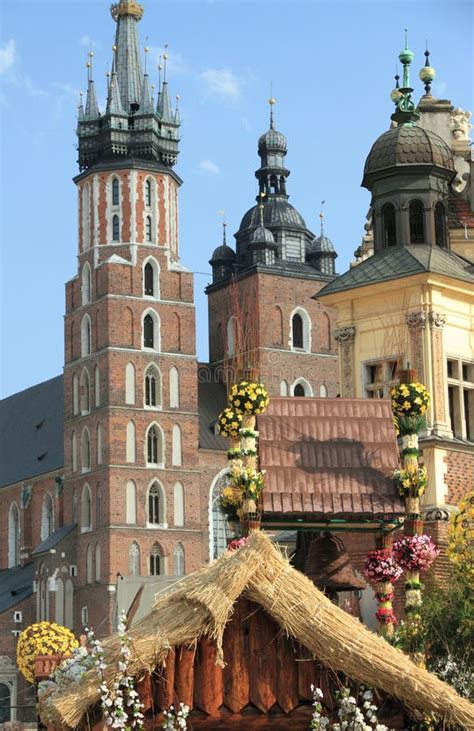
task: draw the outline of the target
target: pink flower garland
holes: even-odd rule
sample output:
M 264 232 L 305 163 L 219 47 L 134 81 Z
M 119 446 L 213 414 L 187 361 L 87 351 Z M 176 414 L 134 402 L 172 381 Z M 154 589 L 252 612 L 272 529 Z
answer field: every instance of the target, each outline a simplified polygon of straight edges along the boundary
M 402 569 L 393 558 L 389 549 L 379 549 L 369 552 L 368 554 L 364 570 L 364 574 L 371 582 L 394 582 L 398 580 L 402 573 Z
M 412 536 L 406 536 L 396 541 L 393 547 L 393 555 L 398 564 L 407 570 L 412 571 L 424 571 L 428 570 L 440 552 L 435 545 L 430 537 L 426 535 L 416 535 Z
M 234 539 L 230 541 L 227 547 L 227 550 L 231 550 L 230 551 L 239 549 L 243 547 L 247 542 L 248 541 L 248 537 L 243 537 L 238 539 Z

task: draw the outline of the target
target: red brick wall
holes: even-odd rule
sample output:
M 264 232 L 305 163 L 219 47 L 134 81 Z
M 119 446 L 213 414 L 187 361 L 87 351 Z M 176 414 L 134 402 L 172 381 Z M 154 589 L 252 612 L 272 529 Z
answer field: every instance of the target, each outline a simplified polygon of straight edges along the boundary
M 448 451 L 445 460 L 447 467 L 445 480 L 448 490 L 446 500 L 447 504 L 458 505 L 462 498 L 474 489 L 474 448 L 470 447 L 463 451 Z

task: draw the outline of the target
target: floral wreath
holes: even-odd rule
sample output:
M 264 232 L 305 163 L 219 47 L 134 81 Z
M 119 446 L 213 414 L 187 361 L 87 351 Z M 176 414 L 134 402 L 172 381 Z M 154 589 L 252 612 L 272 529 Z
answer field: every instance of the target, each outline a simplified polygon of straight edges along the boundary
M 262 383 L 247 381 L 240 381 L 239 383 L 232 386 L 229 395 L 229 406 L 236 412 L 241 414 L 252 415 L 263 413 L 267 408 L 269 401 L 268 393 Z
M 396 561 L 404 568 L 410 571 L 423 571 L 429 569 L 432 564 L 440 552 L 430 537 L 426 535 L 414 535 L 404 537 L 395 542 L 393 548 L 393 555 Z

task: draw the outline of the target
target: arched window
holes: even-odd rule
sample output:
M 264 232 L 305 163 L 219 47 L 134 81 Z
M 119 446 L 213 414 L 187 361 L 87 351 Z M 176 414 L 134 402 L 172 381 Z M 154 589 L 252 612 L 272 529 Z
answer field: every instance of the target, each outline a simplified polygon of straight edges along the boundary
M 311 387 L 307 380 L 303 378 L 298 378 L 292 385 L 290 391 L 291 395 L 295 397 L 308 397 L 313 395 Z
M 384 247 L 396 246 L 396 219 L 394 206 L 390 203 L 385 203 L 382 208 L 382 222 L 383 244 Z
M 145 406 L 151 408 L 161 408 L 162 402 L 161 374 L 158 368 L 154 364 L 150 364 L 145 371 L 145 384 L 144 382 L 145 390 Z
M 71 434 L 71 467 L 73 473 L 77 470 L 77 437 L 76 432 L 74 429 Z
M 176 367 L 172 366 L 170 370 L 169 377 L 170 401 L 170 408 L 179 408 L 180 399 L 179 398 L 179 373 Z
M 135 404 L 135 369 L 134 364 L 130 362 L 126 364 L 125 379 L 125 404 Z
M 331 346 L 331 328 L 330 319 L 327 313 L 323 312 L 321 315 L 320 327 L 321 341 L 321 350 L 330 350 Z
M 82 305 L 90 304 L 91 298 L 91 272 L 90 267 L 88 262 L 85 262 L 82 270 L 81 285 L 81 289 Z
M 64 615 L 64 626 L 65 626 L 71 629 L 73 628 L 73 592 L 74 592 L 72 580 L 68 578 L 65 583 Z
M 143 347 L 159 350 L 160 338 L 159 318 L 156 312 L 152 311 L 146 313 L 143 319 Z
M 119 241 L 120 239 L 120 222 L 118 214 L 114 214 L 112 220 L 112 240 L 115 241 Z
M 147 464 L 149 465 L 164 466 L 164 455 L 163 434 L 157 425 L 153 424 L 148 429 L 146 440 L 146 450 Z
M 55 622 L 60 625 L 64 625 L 64 591 L 65 587 L 62 578 L 57 578 L 56 583 L 55 608 Z
M 184 489 L 182 483 L 178 482 L 174 486 L 173 494 L 174 504 L 174 524 L 176 527 L 180 527 L 184 526 Z
M 100 407 L 100 374 L 99 367 L 100 366 L 96 365 L 94 371 L 94 389 L 95 403 L 95 407 Z
M 91 323 L 89 315 L 86 314 L 82 319 L 81 324 L 81 357 L 85 357 L 91 354 Z
M 152 220 L 150 216 L 146 216 L 145 227 L 145 233 L 146 241 L 148 242 L 152 242 Z
M 163 561 L 160 549 L 158 545 L 154 544 L 150 552 L 149 562 L 150 574 L 152 576 L 157 576 L 163 573 Z
M 140 549 L 138 544 L 134 541 L 131 545 L 129 549 L 129 574 L 132 576 L 140 576 Z
M 16 567 L 19 563 L 20 557 L 20 517 L 18 508 L 16 503 L 12 503 L 10 507 L 8 519 L 8 568 Z
M 152 200 L 152 184 L 151 182 L 148 178 L 145 182 L 145 205 L 147 206 L 151 206 Z
M 321 384 L 320 386 L 319 395 L 321 398 L 326 398 L 328 395 L 328 390 L 326 385 L 325 384 Z
M 181 352 L 181 321 L 179 316 L 177 313 L 173 313 L 171 320 L 169 332 L 169 351 L 174 352 Z
M 282 380 L 280 383 L 280 396 L 284 397 L 288 396 L 288 384 L 286 380 Z
M 86 182 L 83 187 L 82 192 L 82 226 L 83 248 L 88 249 L 90 245 L 90 191 L 89 186 Z
M 185 556 L 184 549 L 181 543 L 178 543 L 175 548 L 173 554 L 173 575 L 179 577 L 184 576 L 185 572 Z
M 148 262 L 144 268 L 144 285 L 145 295 L 150 296 L 154 296 L 154 276 L 153 269 L 152 265 Z
M 89 543 L 86 550 L 86 583 L 91 585 L 93 577 L 93 566 L 92 547 Z
M 100 421 L 97 425 L 97 435 L 96 433 L 97 440 L 96 444 L 97 454 L 97 465 L 102 464 L 102 458 L 103 460 L 102 451 L 103 442 L 102 431 L 102 425 Z
M 136 486 L 134 480 L 129 480 L 126 485 L 126 524 L 136 524 Z
M 236 353 L 237 343 L 237 320 L 235 316 L 232 316 L 229 320 L 227 326 L 227 355 L 230 356 L 234 355 Z
M 90 470 L 91 462 L 90 437 L 88 429 L 84 427 L 81 437 L 81 469 L 83 473 Z
M 135 463 L 136 459 L 136 432 L 135 425 L 133 421 L 128 421 L 126 428 L 126 463 Z
M 434 211 L 435 227 L 435 241 L 437 245 L 445 249 L 447 245 L 446 226 L 446 222 L 445 209 L 442 203 L 438 202 L 435 207 Z
M 292 343 L 294 348 L 303 348 L 303 323 L 301 315 L 300 316 L 298 313 L 293 316 L 292 321 Z
M 72 405 L 73 411 L 73 415 L 77 415 L 79 410 L 79 390 L 78 379 L 77 374 L 74 374 L 72 380 L 72 391 L 73 401 Z
M 81 413 L 82 415 L 90 413 L 90 382 L 88 370 L 84 368 L 81 375 L 80 393 L 81 409 Z
M 291 343 L 293 349 L 302 350 L 308 352 L 311 350 L 310 331 L 310 318 L 305 310 L 300 309 L 291 316 Z
M 92 528 L 92 507 L 91 494 L 90 489 L 88 484 L 85 484 L 83 489 L 81 503 L 81 532 L 90 531 Z
M 272 316 L 272 341 L 274 345 L 282 346 L 283 342 L 283 316 L 281 308 L 277 306 L 273 309 Z
M 182 440 L 181 429 L 179 425 L 175 424 L 172 430 L 172 465 L 176 466 L 180 466 L 182 463 Z
M 11 715 L 11 710 L 14 703 L 12 700 L 12 687 L 10 683 L 6 682 L 0 682 L 0 723 L 3 729 L 3 725 L 12 720 Z
M 77 524 L 78 520 L 78 498 L 76 490 L 73 491 L 72 502 L 72 520 L 73 524 Z
M 143 275 L 144 295 L 150 297 L 159 298 L 159 268 L 158 264 L 154 258 L 150 258 L 145 262 L 143 270 Z
M 423 203 L 419 200 L 414 200 L 410 202 L 409 209 L 409 219 L 410 241 L 411 244 L 425 243 L 424 220 L 424 210 Z
M 102 490 L 99 482 L 96 488 L 96 528 L 99 528 L 102 524 Z
M 95 580 L 96 582 L 100 582 L 101 576 L 101 551 L 100 544 L 96 542 L 95 551 Z
M 226 467 L 214 479 L 211 485 L 209 501 L 209 534 L 210 544 L 209 551 L 211 560 L 216 558 L 225 552 L 227 548 L 227 539 L 230 534 L 227 524 L 226 516 L 222 510 L 220 504 L 221 491 L 224 486 L 228 485 L 228 471 Z
M 157 482 L 153 482 L 148 493 L 148 518 L 147 522 L 151 525 L 165 525 L 165 503 L 163 490 Z
M 43 541 L 51 535 L 54 531 L 54 510 L 52 496 L 48 493 L 46 493 L 43 500 L 41 518 L 41 540 Z
M 112 185 L 112 205 L 114 206 L 118 206 L 120 201 L 120 186 L 119 179 L 117 178 L 113 178 Z

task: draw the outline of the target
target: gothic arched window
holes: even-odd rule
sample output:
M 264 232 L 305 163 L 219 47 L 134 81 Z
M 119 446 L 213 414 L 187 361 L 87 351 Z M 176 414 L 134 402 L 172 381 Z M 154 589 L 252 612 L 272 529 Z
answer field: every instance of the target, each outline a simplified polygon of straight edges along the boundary
M 154 296 L 154 274 L 152 265 L 148 262 L 144 268 L 144 287 L 145 295 L 150 296 Z
M 435 227 L 435 244 L 445 249 L 447 245 L 446 228 L 446 222 L 445 209 L 442 203 L 437 203 L 435 207 L 434 213 Z
M 81 468 L 82 472 L 86 472 L 90 470 L 91 462 L 90 437 L 89 432 L 87 428 L 85 428 L 82 433 L 81 438 Z
M 154 482 L 149 489 L 148 498 L 148 524 L 161 525 L 165 523 L 164 499 L 163 492 L 160 485 L 156 482 Z
M 153 348 L 154 346 L 154 324 L 152 316 L 149 314 L 147 314 L 144 319 L 143 335 L 144 339 L 144 347 Z
M 81 503 L 81 528 L 83 532 L 91 530 L 92 526 L 92 505 L 90 487 L 86 484 L 83 489 Z
M 125 375 L 125 404 L 135 404 L 135 369 L 134 364 L 130 362 L 126 364 Z
M 86 262 L 83 267 L 82 271 L 81 282 L 81 300 L 83 305 L 90 303 L 91 299 L 91 271 L 88 262 Z
M 145 406 L 153 408 L 161 407 L 161 374 L 157 367 L 153 363 L 145 370 Z
M 423 203 L 419 200 L 412 200 L 409 206 L 409 219 L 410 241 L 411 244 L 421 244 L 425 242 L 424 221 L 424 212 Z
M 147 435 L 147 463 L 150 465 L 163 465 L 164 461 L 163 454 L 163 438 L 161 432 L 156 425 L 152 425 L 149 429 Z
M 210 559 L 214 559 L 224 553 L 227 547 L 227 540 L 229 532 L 226 517 L 221 507 L 221 492 L 222 488 L 229 484 L 226 468 L 217 475 L 211 485 L 209 500 L 209 528 L 210 550 Z
M 179 408 L 180 399 L 179 388 L 179 373 L 176 367 L 172 366 L 170 370 L 169 376 L 170 408 Z
M 299 313 L 293 314 L 292 323 L 292 347 L 297 348 L 303 349 L 304 345 L 303 332 L 303 321 L 302 317 Z
M 129 574 L 132 576 L 140 576 L 140 549 L 138 544 L 134 541 L 131 545 L 129 549 Z
M 119 206 L 120 186 L 118 178 L 114 178 L 112 182 L 112 205 L 114 206 Z
M 296 397 L 302 397 L 306 396 L 304 386 L 300 383 L 294 387 L 294 390 L 293 395 Z
M 152 242 L 152 220 L 150 216 L 146 216 L 146 241 L 148 242 Z
M 151 550 L 149 559 L 150 575 L 153 576 L 159 576 L 162 572 L 162 558 L 160 549 L 158 545 L 154 544 Z
M 119 217 L 116 213 L 112 219 L 112 240 L 115 241 L 119 241 L 120 237 L 120 224 Z
M 134 480 L 129 480 L 126 485 L 126 524 L 136 524 L 136 486 Z
M 42 508 L 41 521 L 41 540 L 43 541 L 51 535 L 54 531 L 54 514 L 53 501 L 51 496 L 48 492 L 44 497 Z
M 89 315 L 86 314 L 82 319 L 81 324 L 81 357 L 85 357 L 91 354 L 91 323 Z
M 16 567 L 19 563 L 20 549 L 20 520 L 19 511 L 16 503 L 12 503 L 10 507 L 8 519 L 8 568 Z
M 90 412 L 90 382 L 88 370 L 84 368 L 81 375 L 80 392 L 81 412 L 83 415 Z
M 383 242 L 383 247 L 388 247 L 396 245 L 396 228 L 395 209 L 392 203 L 386 203 L 382 208 L 382 220 Z
M 150 180 L 146 180 L 145 185 L 145 205 L 147 206 L 151 206 L 152 198 L 152 185 Z
M 184 562 L 185 558 L 185 554 L 184 549 L 181 543 L 178 543 L 175 548 L 173 554 L 173 572 L 174 576 L 184 576 L 185 570 L 185 566 Z

